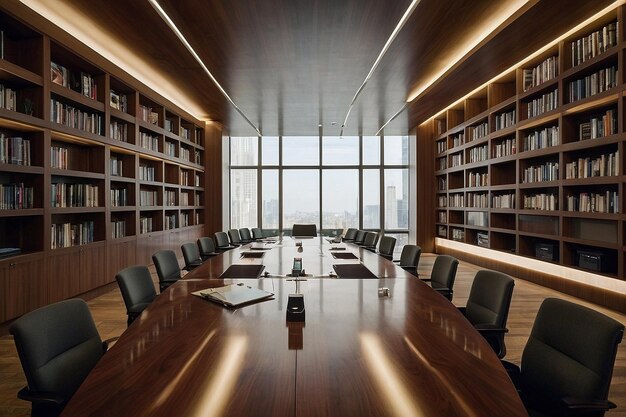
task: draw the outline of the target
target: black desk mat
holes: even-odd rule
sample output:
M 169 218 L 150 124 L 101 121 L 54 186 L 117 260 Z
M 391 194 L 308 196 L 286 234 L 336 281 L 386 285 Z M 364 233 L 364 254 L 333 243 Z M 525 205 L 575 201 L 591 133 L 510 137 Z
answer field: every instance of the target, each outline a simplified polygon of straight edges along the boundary
M 332 253 L 332 256 L 336 259 L 351 259 L 351 260 L 355 259 L 359 259 L 357 256 L 350 252 L 341 252 L 337 253 Z
M 265 254 L 266 253 L 262 251 L 258 251 L 256 252 L 241 252 L 241 257 L 244 258 L 260 258 L 264 256 Z
M 232 265 L 225 271 L 222 274 L 219 278 L 221 279 L 232 278 L 258 278 L 261 274 L 265 266 L 263 265 L 258 265 Z
M 372 273 L 368 268 L 361 264 L 336 264 L 332 266 L 340 279 L 377 279 L 377 276 Z

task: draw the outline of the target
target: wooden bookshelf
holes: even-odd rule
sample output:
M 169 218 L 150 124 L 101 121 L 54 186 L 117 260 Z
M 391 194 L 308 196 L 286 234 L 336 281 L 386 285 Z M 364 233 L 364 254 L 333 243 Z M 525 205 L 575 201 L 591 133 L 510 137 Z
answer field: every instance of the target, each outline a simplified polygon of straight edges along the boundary
M 434 132 L 435 227 L 434 236 L 547 261 L 623 280 L 626 272 L 626 222 L 624 218 L 626 199 L 626 180 L 623 154 L 626 143 L 626 88 L 625 67 L 626 45 L 623 34 L 625 9 L 621 6 L 514 69 L 452 106 L 435 115 L 427 132 Z M 596 31 L 611 36 L 603 48 L 582 46 L 587 36 Z M 597 269 L 581 261 L 581 253 L 599 257 L 601 264 Z M 613 37 L 616 21 L 620 32 Z
M 81 55 L 0 10 L 0 28 L 4 33 L 4 56 L 0 56 L 0 84 L 12 94 L 10 105 L 0 105 L 0 141 L 9 140 L 10 156 L 0 152 L 0 186 L 13 187 L 10 202 L 0 198 L 0 248 L 20 248 L 20 254 L 0 259 L 0 288 L 6 289 L 0 295 L 0 324 L 45 304 L 88 293 L 113 282 L 116 271 L 131 265 L 151 263 L 151 254 L 160 249 L 179 249 L 181 244 L 204 235 L 205 124 L 138 83 L 121 79 L 106 69 L 85 59 Z M 153 146 L 142 146 L 142 134 L 154 138 Z M 148 192 L 150 202 L 142 200 Z M 151 109 L 145 118 L 145 108 Z

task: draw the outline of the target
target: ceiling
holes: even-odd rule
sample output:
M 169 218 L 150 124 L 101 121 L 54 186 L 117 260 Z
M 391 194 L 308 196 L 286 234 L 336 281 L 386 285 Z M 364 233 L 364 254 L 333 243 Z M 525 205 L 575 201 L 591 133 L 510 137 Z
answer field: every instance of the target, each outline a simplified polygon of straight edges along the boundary
M 158 0 L 161 6 L 174 22 L 218 81 L 240 109 L 264 135 L 297 135 L 338 134 L 352 99 L 411 0 Z M 456 55 L 502 14 L 515 0 L 421 0 L 355 103 L 345 129 L 344 135 L 376 133 L 383 124 L 404 107 L 408 97 L 424 86 L 441 70 L 451 66 L 445 76 L 436 80 L 385 128 L 385 134 L 406 134 L 410 128 L 520 60 L 595 12 L 610 4 L 613 0 L 531 0 L 480 43 L 480 47 L 462 57 Z M 197 117 L 221 122 L 232 136 L 255 135 L 255 131 L 221 94 L 203 70 L 147 0 L 54 0 L 21 0 L 32 7 L 52 7 L 67 19 L 61 26 L 71 34 L 78 31 L 73 25 L 79 20 L 86 33 L 98 33 L 93 41 L 127 50 L 135 71 L 143 63 L 159 75 L 140 80 L 158 91 L 168 90 L 166 96 Z

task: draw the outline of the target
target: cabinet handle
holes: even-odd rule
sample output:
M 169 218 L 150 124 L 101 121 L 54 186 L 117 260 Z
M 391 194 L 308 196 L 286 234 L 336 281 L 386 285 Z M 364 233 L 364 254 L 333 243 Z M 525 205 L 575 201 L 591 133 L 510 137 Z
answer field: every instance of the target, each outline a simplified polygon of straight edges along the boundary
M 9 266 L 10 268 L 14 268 L 17 264 L 13 262 L 14 263 L 10 263 Z

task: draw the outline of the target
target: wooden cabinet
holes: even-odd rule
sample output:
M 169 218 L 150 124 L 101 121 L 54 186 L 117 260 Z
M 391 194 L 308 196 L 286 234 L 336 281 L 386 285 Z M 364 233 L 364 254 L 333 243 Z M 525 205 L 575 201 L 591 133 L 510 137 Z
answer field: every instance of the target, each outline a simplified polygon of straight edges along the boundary
M 107 278 L 106 267 L 106 245 L 102 242 L 76 247 L 54 250 L 48 257 L 48 289 L 51 302 L 58 301 L 84 293 L 104 285 L 112 280 Z
M 9 260 L 4 260 L 0 262 L 0 309 L 0 322 L 10 320 L 44 305 L 48 303 L 47 279 L 45 271 L 45 260 L 42 254 L 20 256 Z

